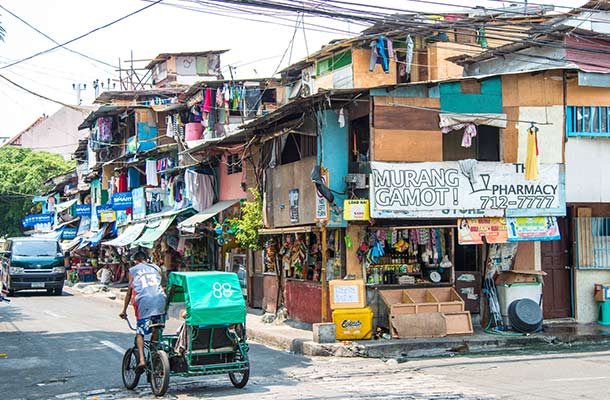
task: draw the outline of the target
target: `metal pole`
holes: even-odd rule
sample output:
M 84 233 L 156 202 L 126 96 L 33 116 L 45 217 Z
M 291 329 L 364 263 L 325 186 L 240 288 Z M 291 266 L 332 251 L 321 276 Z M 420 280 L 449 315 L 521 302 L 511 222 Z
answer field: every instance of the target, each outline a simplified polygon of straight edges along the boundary
M 321 227 L 322 254 L 321 277 L 321 314 L 321 318 L 322 322 L 327 322 L 327 306 L 326 308 L 327 300 L 327 287 L 326 274 L 327 252 L 327 234 L 326 225 L 323 223 Z

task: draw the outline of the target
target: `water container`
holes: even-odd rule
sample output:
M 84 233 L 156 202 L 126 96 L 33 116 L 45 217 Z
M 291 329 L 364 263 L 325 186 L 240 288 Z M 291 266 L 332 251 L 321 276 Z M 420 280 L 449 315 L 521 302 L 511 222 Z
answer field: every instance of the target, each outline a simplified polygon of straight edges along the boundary
M 598 302 L 598 308 L 599 312 L 598 319 L 598 324 L 606 326 L 610 326 L 610 301 L 600 301 L 602 302 Z
M 203 126 L 198 122 L 190 122 L 192 123 L 187 123 L 185 126 L 185 140 L 187 141 L 200 140 L 202 137 L 203 130 Z

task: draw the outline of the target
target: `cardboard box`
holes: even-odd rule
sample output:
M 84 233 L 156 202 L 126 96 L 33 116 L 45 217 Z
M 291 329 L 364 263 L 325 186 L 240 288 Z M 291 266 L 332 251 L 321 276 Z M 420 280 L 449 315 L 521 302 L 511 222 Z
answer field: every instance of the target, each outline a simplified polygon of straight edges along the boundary
M 330 307 L 332 310 L 339 309 L 353 309 L 364 308 L 366 304 L 365 285 L 363 280 L 333 280 L 329 282 L 330 302 Z
M 595 300 L 599 302 L 610 301 L 610 283 L 604 283 L 600 284 L 595 284 L 594 292 L 595 298 Z
M 529 283 L 535 283 L 539 282 L 541 276 L 547 275 L 546 273 L 541 271 L 514 271 L 503 271 L 496 277 L 495 282 L 497 284 Z

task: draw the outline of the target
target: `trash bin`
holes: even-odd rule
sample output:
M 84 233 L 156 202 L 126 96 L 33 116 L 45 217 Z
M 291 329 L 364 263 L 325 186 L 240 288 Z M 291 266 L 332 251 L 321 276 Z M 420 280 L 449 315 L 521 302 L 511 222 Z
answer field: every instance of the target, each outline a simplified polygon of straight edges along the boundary
M 610 326 L 610 301 L 602 301 L 598 302 L 598 324 L 606 326 Z

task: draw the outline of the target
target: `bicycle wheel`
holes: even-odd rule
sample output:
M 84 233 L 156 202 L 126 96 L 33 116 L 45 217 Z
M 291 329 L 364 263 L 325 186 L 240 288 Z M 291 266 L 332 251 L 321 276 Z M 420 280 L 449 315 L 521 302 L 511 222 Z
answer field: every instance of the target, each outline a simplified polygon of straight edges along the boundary
M 135 371 L 139 363 L 137 350 L 133 348 L 129 348 L 125 352 L 122 363 L 122 378 L 124 385 L 127 389 L 132 390 L 137 386 L 140 378 L 140 374 Z
M 234 386 L 236 388 L 240 389 L 245 387 L 248 382 L 250 373 L 250 367 L 248 362 L 247 367 L 247 369 L 243 371 L 235 372 L 230 372 L 229 375 L 231 382 Z
M 167 392 L 169 385 L 170 366 L 169 362 L 169 358 L 166 352 L 162 350 L 157 350 L 152 354 L 151 365 L 151 377 L 150 381 L 152 390 L 155 396 L 163 396 Z

